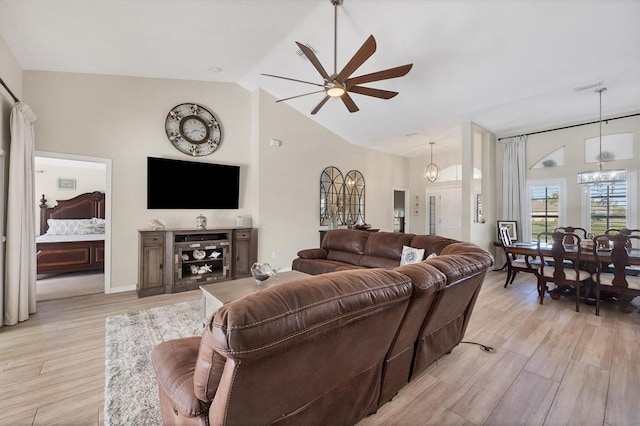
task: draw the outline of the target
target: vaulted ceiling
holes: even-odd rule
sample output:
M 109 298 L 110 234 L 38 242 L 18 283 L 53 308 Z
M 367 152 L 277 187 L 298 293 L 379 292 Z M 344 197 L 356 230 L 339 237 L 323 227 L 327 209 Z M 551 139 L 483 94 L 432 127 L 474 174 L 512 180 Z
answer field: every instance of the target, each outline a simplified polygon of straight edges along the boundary
M 382 100 L 356 94 L 352 95 L 361 111 L 350 114 L 339 100 L 330 100 L 316 116 L 309 113 L 324 96 L 320 93 L 286 101 L 290 105 L 352 143 L 409 157 L 428 154 L 428 141 L 438 141 L 437 146 L 460 146 L 460 123 L 471 120 L 499 135 L 598 118 L 598 97 L 592 89 L 577 91 L 575 87 L 602 82 L 608 89 L 603 97 L 603 114 L 607 116 L 640 111 L 640 0 L 596 1 L 509 1 L 345 0 L 338 10 L 337 69 L 341 68 L 372 33 L 377 40 L 377 51 L 354 75 L 363 74 L 413 62 L 413 69 L 404 77 L 366 85 L 400 92 L 393 100 Z M 266 77 L 261 72 L 321 83 L 321 78 L 310 62 L 299 55 L 295 40 L 312 47 L 327 70 L 333 68 L 333 7 L 329 0 L 0 0 L 0 33 L 23 69 L 233 82 L 252 90 L 259 87 L 281 99 L 315 90 L 314 86 Z

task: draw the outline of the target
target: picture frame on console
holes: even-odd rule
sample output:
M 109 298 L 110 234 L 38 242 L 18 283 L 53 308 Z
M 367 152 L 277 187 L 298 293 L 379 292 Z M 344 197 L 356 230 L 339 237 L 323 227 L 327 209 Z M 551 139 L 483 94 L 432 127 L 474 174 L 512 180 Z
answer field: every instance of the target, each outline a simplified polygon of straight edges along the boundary
M 517 225 L 517 221 L 505 220 L 498 220 L 497 222 L 498 238 L 499 240 L 499 231 L 502 227 L 506 227 L 507 228 L 509 232 L 509 236 L 512 242 L 518 241 Z

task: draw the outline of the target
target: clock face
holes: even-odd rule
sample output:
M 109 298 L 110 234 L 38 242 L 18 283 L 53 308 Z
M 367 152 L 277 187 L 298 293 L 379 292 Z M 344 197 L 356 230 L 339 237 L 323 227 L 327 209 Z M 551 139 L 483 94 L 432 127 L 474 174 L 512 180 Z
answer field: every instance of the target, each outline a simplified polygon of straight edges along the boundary
M 166 135 L 175 148 L 186 154 L 194 156 L 200 156 L 209 155 L 217 149 L 222 139 L 222 134 L 220 124 L 216 117 L 206 108 L 200 105 L 191 103 L 185 103 L 172 108 L 167 117 L 165 123 Z

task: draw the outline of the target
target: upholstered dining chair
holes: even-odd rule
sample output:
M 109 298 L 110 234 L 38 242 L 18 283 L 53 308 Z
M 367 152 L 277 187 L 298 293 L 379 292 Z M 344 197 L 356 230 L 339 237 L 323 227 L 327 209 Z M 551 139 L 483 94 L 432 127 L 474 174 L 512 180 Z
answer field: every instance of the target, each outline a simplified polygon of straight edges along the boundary
M 591 272 L 581 269 L 582 239 L 576 233 L 557 232 L 543 232 L 537 235 L 537 247 L 541 263 L 537 273 L 539 298 L 540 304 L 543 304 L 544 295 L 548 290 L 547 283 L 552 283 L 557 287 L 553 290 L 559 297 L 559 292 L 568 287 L 575 288 L 576 306 L 576 311 L 579 312 L 579 305 L 581 294 L 581 284 L 591 282 Z M 546 242 L 550 238 L 553 242 L 550 251 Z M 572 260 L 571 264 L 565 263 L 564 260 Z M 553 293 L 549 292 L 554 298 Z
M 507 264 L 507 276 L 505 281 L 504 288 L 513 283 L 515 277 L 518 272 L 532 273 L 535 274 L 540 266 L 540 262 L 537 258 L 530 256 L 517 257 L 519 256 L 508 252 L 508 248 L 512 245 L 508 228 L 502 226 L 499 230 L 500 241 L 503 247 Z
M 630 267 L 640 266 L 640 235 L 628 235 L 620 233 L 613 235 L 599 235 L 594 238 L 594 256 L 598 262 L 596 272 L 592 275 L 595 282 L 596 302 L 596 315 L 599 316 L 601 292 L 605 291 L 617 294 L 621 310 L 626 313 L 630 313 L 635 309 L 629 302 L 634 296 L 640 296 L 640 277 L 635 275 L 635 270 Z M 607 272 L 606 268 L 606 264 L 613 265 L 613 272 Z

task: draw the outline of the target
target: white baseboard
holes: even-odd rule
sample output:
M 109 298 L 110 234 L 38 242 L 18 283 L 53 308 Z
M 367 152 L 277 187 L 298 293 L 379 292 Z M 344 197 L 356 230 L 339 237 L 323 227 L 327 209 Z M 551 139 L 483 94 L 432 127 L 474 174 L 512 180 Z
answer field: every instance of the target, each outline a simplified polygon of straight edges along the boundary
M 136 290 L 136 285 L 131 285 L 129 286 L 125 286 L 111 287 L 109 293 L 110 294 L 123 292 L 134 291 Z

